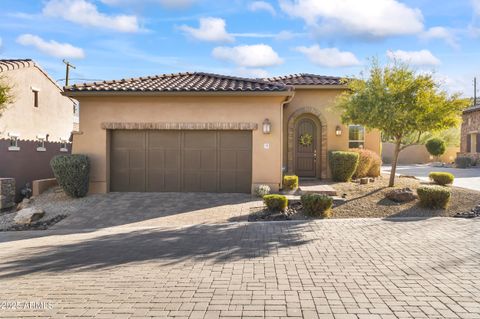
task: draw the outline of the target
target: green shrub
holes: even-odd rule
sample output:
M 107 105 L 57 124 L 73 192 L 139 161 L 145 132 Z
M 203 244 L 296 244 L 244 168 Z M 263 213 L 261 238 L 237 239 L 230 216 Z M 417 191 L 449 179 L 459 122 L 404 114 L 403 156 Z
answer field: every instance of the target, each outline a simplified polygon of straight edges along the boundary
M 345 182 L 350 181 L 357 168 L 359 160 L 359 154 L 355 152 L 341 151 L 329 151 L 329 162 L 331 170 L 333 181 Z
M 431 208 L 441 208 L 445 209 L 448 205 L 451 196 L 450 189 L 442 186 L 434 185 L 432 186 L 422 186 L 418 187 L 417 192 L 420 201 L 420 205 L 424 207 Z
M 445 141 L 440 138 L 431 138 L 426 142 L 425 146 L 430 155 L 438 157 L 444 154 L 446 150 L 446 145 Z
M 356 178 L 371 177 L 376 177 L 380 176 L 380 170 L 382 162 L 381 157 L 376 153 L 370 150 L 366 149 L 352 149 L 349 151 L 354 152 L 359 154 L 359 160 L 357 168 L 353 176 Z
M 307 194 L 301 196 L 301 201 L 304 211 L 306 215 L 325 218 L 329 218 L 331 215 L 331 209 L 333 205 L 333 198 L 329 196 L 325 195 L 315 194 Z
M 298 176 L 294 175 L 285 175 L 283 178 L 283 185 L 284 189 L 290 190 L 294 190 L 298 188 L 299 184 L 299 181 Z
M 264 203 L 268 208 L 269 209 L 273 211 L 285 211 L 288 205 L 288 200 L 285 195 L 272 194 L 271 195 L 267 195 L 263 196 L 263 199 Z
M 50 162 L 53 171 L 59 185 L 62 187 L 66 194 L 72 197 L 84 197 L 88 193 L 89 179 L 90 164 L 87 156 L 78 154 L 72 155 L 59 155 L 54 157 Z
M 432 172 L 429 174 L 429 178 L 437 184 L 439 185 L 443 185 L 452 184 L 454 180 L 454 175 L 450 173 L 446 172 Z
M 464 156 L 460 156 L 455 159 L 455 164 L 457 168 L 468 168 L 472 166 L 473 162 L 471 158 L 469 157 Z

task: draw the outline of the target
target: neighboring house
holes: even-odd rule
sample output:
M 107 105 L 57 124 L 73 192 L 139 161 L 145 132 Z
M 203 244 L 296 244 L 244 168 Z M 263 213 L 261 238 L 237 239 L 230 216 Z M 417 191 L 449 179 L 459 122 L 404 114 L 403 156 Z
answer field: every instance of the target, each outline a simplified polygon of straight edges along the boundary
M 53 155 L 71 153 L 71 145 L 69 141 L 73 127 L 74 103 L 72 99 L 62 95 L 62 89 L 35 62 L 29 59 L 23 60 L 0 60 L 0 79 L 11 86 L 14 100 L 0 116 L 0 177 L 14 177 L 16 181 L 17 198 L 20 191 L 26 184 L 36 179 L 49 178 L 53 176 L 49 163 Z
M 340 78 L 306 74 L 302 74 L 266 79 L 250 79 L 204 73 L 181 73 L 175 74 L 91 83 L 67 87 L 64 94 L 80 101 L 80 131 L 74 135 L 73 152 L 88 155 L 91 161 L 90 192 L 127 191 L 159 191 L 250 192 L 255 185 L 266 184 L 277 190 L 281 187 L 283 173 L 291 173 L 307 178 L 329 178 L 327 153 L 331 150 L 344 150 L 355 147 L 364 147 L 380 153 L 380 133 L 374 130 L 368 131 L 357 125 L 345 126 L 341 124 L 339 111 L 333 108 L 335 98 L 345 89 Z
M 461 138 L 461 146 L 459 155 L 466 156 L 470 157 L 475 160 L 480 160 L 480 104 L 477 104 L 468 108 L 464 110 L 462 117 Z

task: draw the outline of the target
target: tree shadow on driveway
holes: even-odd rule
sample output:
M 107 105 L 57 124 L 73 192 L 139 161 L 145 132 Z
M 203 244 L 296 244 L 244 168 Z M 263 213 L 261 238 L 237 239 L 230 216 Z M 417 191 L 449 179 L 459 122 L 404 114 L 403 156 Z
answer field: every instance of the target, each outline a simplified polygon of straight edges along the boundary
M 55 273 L 70 271 L 86 271 L 120 266 L 132 263 L 140 263 L 153 262 L 164 265 L 201 261 L 216 262 L 233 261 L 268 256 L 281 248 L 294 247 L 308 243 L 302 233 L 307 225 L 301 222 L 296 223 L 278 223 L 274 225 L 270 223 L 198 225 L 181 228 L 172 228 L 166 229 L 156 228 L 136 230 L 123 229 L 115 233 L 102 232 L 77 235 L 72 239 L 55 240 L 51 238 L 52 244 L 42 246 L 18 248 L 15 253 L 3 260 L 0 266 L 0 278 L 8 278 L 42 272 Z M 61 242 L 69 241 L 63 245 Z

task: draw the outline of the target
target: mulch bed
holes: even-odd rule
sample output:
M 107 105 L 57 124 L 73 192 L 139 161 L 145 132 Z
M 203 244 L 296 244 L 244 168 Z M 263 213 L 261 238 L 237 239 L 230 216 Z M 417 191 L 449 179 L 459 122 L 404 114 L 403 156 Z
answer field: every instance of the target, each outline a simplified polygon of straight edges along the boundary
M 381 176 L 371 183 L 365 184 L 361 184 L 353 182 L 341 183 L 330 182 L 331 186 L 337 190 L 338 195 L 346 198 L 346 202 L 333 208 L 332 213 L 332 218 L 402 218 L 457 217 L 475 217 L 479 214 L 466 214 L 480 204 L 480 192 L 451 186 L 447 186 L 451 189 L 451 199 L 447 209 L 432 209 L 420 207 L 418 203 L 418 199 L 407 203 L 398 203 L 385 198 L 385 194 L 392 189 L 388 185 L 388 176 Z M 248 221 L 293 220 L 305 220 L 314 218 L 306 216 L 302 213 L 301 204 L 297 203 L 295 207 L 289 207 L 286 213 L 271 212 L 264 207 L 258 207 L 252 208 Z M 395 188 L 411 188 L 416 194 L 416 190 L 420 185 L 431 184 L 410 177 L 396 177 Z

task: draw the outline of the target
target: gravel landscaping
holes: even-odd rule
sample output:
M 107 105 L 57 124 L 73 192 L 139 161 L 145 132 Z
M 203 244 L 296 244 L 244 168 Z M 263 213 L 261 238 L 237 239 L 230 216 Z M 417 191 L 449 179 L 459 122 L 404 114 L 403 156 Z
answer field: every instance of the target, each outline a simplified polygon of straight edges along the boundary
M 388 188 L 388 176 L 384 175 L 373 182 L 365 185 L 361 185 L 356 183 L 336 183 L 331 185 L 337 190 L 339 195 L 345 194 L 347 201 L 343 204 L 333 209 L 333 218 L 354 218 L 375 217 L 380 218 L 391 217 L 452 217 L 459 213 L 469 211 L 480 203 L 480 192 L 457 187 L 450 186 L 451 192 L 451 199 L 447 209 L 431 209 L 420 207 L 417 200 L 405 203 L 397 203 L 385 198 L 385 194 L 393 188 Z M 397 177 L 395 188 L 411 188 L 415 193 L 417 186 L 431 183 L 423 181 L 408 177 Z
M 451 199 L 447 209 L 431 209 L 420 207 L 417 199 L 404 203 L 398 203 L 386 198 L 385 195 L 393 189 L 398 189 L 409 188 L 416 194 L 417 187 L 431 183 L 423 181 L 410 177 L 400 177 L 396 178 L 396 184 L 394 188 L 388 187 L 388 176 L 384 175 L 367 184 L 361 184 L 357 182 L 335 183 L 333 182 L 329 183 L 338 193 L 338 195 L 346 198 L 345 202 L 334 206 L 333 210 L 332 218 L 396 218 L 415 217 L 419 218 L 438 217 L 461 217 L 472 218 L 480 215 L 480 214 L 471 212 L 479 209 L 477 207 L 480 203 L 480 192 L 457 187 L 448 186 L 451 191 Z M 286 212 L 273 212 L 264 207 L 252 207 L 248 221 L 269 221 L 318 219 L 314 217 L 305 216 L 302 211 L 302 207 L 300 203 L 290 203 Z
M 32 197 L 30 202 L 26 207 L 36 207 L 45 211 L 44 217 L 40 220 L 29 225 L 15 225 L 14 218 L 16 214 L 15 209 L 0 214 L 0 231 L 17 230 L 43 230 L 67 217 L 72 214 L 80 210 L 86 205 L 97 199 L 96 195 L 89 196 L 82 198 L 75 199 L 66 195 L 60 187 L 54 187 L 37 197 Z

